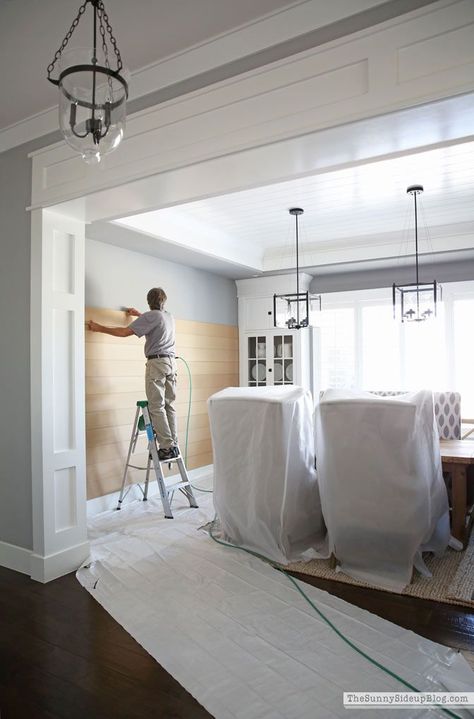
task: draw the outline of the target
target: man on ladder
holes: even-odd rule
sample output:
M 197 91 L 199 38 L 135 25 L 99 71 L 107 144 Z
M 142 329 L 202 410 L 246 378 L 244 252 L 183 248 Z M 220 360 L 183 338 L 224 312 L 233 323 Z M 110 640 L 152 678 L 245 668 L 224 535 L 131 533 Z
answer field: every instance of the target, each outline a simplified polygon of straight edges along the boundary
M 133 334 L 146 338 L 144 351 L 147 359 L 145 379 L 145 387 L 150 415 L 159 445 L 159 461 L 167 461 L 179 456 L 176 413 L 174 405 L 176 397 L 175 324 L 171 314 L 163 308 L 168 297 L 162 288 L 151 288 L 146 296 L 150 310 L 142 314 L 134 308 L 128 308 L 127 314 L 138 318 L 127 327 L 106 327 L 91 320 L 87 323 L 89 330 L 108 334 L 118 337 L 127 337 Z
M 145 355 L 147 359 L 145 381 L 147 401 L 138 401 L 136 414 L 117 509 L 120 509 L 123 500 L 128 468 L 135 466 L 130 464 L 131 455 L 135 448 L 139 432 L 143 429 L 147 432 L 149 453 L 147 467 L 134 467 L 146 470 L 145 490 L 143 492 L 144 500 L 147 499 L 150 469 L 152 460 L 166 518 L 173 518 L 171 503 L 174 492 L 177 488 L 185 495 L 191 507 L 197 507 L 191 483 L 178 447 L 176 412 L 174 405 L 176 393 L 175 327 L 173 316 L 163 309 L 167 296 L 162 288 L 152 288 L 146 296 L 150 310 L 142 314 L 134 308 L 127 309 L 127 315 L 138 317 L 127 327 L 106 327 L 91 320 L 87 323 L 89 330 L 103 333 L 118 337 L 127 337 L 133 334 L 146 337 L 145 348 Z M 182 479 L 173 485 L 166 485 L 160 462 L 172 462 L 176 462 Z M 156 439 L 160 445 L 157 452 Z M 139 422 L 142 417 L 144 426 Z

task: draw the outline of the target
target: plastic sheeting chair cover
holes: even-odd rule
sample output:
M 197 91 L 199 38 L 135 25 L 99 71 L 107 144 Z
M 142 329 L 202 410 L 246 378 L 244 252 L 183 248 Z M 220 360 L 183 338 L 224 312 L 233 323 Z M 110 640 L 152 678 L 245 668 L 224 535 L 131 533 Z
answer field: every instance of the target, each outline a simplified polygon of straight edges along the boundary
M 424 391 L 389 398 L 340 390 L 327 390 L 315 410 L 315 434 L 317 466 L 323 512 L 328 530 L 328 547 L 340 563 L 339 569 L 352 577 L 394 591 L 401 591 L 410 582 L 414 566 L 429 577 L 429 572 L 423 562 L 420 552 L 429 551 L 440 553 L 446 549 L 450 537 L 448 498 L 443 479 L 438 434 L 434 418 L 432 392 Z
M 311 394 L 300 387 L 229 388 L 210 396 L 208 404 L 214 459 L 214 505 L 225 537 L 232 542 L 258 552 L 281 564 L 317 555 L 315 551 L 321 545 L 325 535 L 317 480 L 314 468 L 314 451 Z

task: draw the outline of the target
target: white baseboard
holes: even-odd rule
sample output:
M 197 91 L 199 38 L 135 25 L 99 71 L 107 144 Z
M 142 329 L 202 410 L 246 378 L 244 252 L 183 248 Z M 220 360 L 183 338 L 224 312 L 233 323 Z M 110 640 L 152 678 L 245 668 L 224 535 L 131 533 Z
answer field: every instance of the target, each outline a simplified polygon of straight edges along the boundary
M 77 570 L 85 560 L 89 557 L 90 549 L 89 542 L 86 541 L 57 553 L 51 555 L 43 556 L 31 553 L 29 573 L 32 579 L 44 583 L 51 581 L 61 576 Z
M 30 575 L 30 561 L 32 553 L 32 550 L 21 547 L 0 541 L 0 566 L 25 574 Z
M 31 576 L 34 580 L 44 583 L 51 581 L 70 572 L 77 570 L 80 566 L 89 556 L 89 543 L 85 542 L 52 555 L 44 556 L 34 554 L 32 550 L 0 541 L 0 566 Z M 119 495 L 119 491 L 87 501 L 87 515 L 91 517 L 103 512 L 116 508 Z M 213 472 L 213 464 L 189 470 L 188 474 L 192 483 L 199 484 L 205 480 L 211 480 Z M 141 498 L 141 494 L 136 484 L 131 490 L 125 501 L 126 502 Z M 156 481 L 151 481 L 149 488 L 149 498 L 158 494 L 158 487 Z
M 87 516 L 92 517 L 103 512 L 116 509 L 120 492 L 117 491 L 110 494 L 92 499 L 87 501 Z M 192 483 L 198 483 L 203 480 L 211 478 L 213 471 L 213 465 L 206 465 L 206 466 L 187 471 Z M 138 486 L 133 484 L 124 502 L 124 505 L 129 502 L 143 498 Z M 148 495 L 150 498 L 158 494 L 158 486 L 156 481 L 151 480 L 150 482 Z

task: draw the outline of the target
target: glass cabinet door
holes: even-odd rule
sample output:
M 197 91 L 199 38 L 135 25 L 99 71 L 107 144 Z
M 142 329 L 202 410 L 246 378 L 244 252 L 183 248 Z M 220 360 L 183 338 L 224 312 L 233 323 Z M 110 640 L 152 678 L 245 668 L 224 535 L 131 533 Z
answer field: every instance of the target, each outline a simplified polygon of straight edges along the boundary
M 248 356 L 247 360 L 248 364 L 248 384 L 250 387 L 267 386 L 267 375 L 268 371 L 267 360 L 267 338 L 264 336 L 253 336 L 248 338 Z
M 289 385 L 293 384 L 293 364 L 294 344 L 292 335 L 275 335 L 273 338 L 274 375 L 274 385 Z

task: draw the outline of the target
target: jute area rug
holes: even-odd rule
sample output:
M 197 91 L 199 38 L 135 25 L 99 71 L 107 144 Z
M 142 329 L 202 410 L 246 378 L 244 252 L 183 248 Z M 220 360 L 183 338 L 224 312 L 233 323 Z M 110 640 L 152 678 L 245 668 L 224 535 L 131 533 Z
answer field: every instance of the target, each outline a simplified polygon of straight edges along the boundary
M 464 551 L 460 552 L 448 549 L 441 558 L 430 555 L 424 555 L 425 562 L 433 576 L 429 579 L 423 577 L 415 571 L 412 582 L 401 594 L 435 601 L 471 607 L 474 609 L 474 532 L 472 532 L 468 546 Z M 308 562 L 295 562 L 287 566 L 287 569 L 320 578 L 333 580 L 349 584 L 377 589 L 381 588 L 351 578 L 343 573 L 331 568 L 329 560 L 319 560 L 315 559 Z

